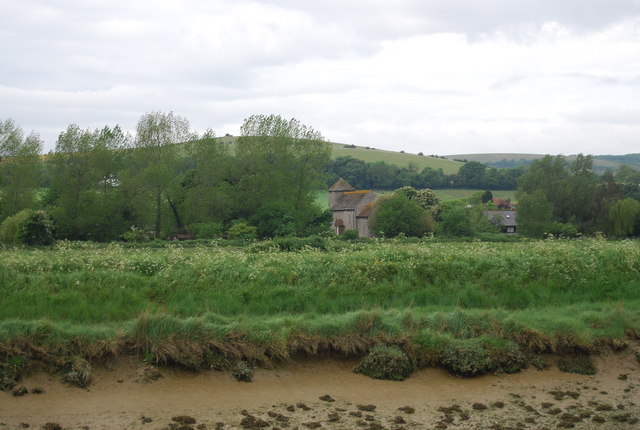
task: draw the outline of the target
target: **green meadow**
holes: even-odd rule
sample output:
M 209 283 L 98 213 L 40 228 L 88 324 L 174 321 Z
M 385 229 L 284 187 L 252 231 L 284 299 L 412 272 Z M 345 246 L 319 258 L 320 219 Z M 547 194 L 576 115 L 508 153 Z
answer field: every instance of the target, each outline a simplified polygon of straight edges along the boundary
M 296 252 L 283 252 L 268 242 L 232 249 L 198 245 L 174 245 L 161 248 L 130 248 L 117 244 L 102 245 L 62 243 L 50 249 L 0 249 L 0 358 L 23 357 L 57 364 L 77 355 L 88 359 L 134 353 L 145 359 L 197 369 L 210 367 L 222 360 L 248 360 L 257 364 L 330 352 L 345 355 L 361 355 L 377 344 L 400 345 L 419 365 L 447 365 L 445 352 L 453 348 L 474 348 L 493 353 L 592 352 L 606 345 L 622 345 L 629 336 L 640 336 L 640 247 L 636 241 L 611 242 L 592 239 L 565 241 L 528 241 L 505 243 L 467 242 L 441 242 L 434 239 L 344 241 L 318 238 Z

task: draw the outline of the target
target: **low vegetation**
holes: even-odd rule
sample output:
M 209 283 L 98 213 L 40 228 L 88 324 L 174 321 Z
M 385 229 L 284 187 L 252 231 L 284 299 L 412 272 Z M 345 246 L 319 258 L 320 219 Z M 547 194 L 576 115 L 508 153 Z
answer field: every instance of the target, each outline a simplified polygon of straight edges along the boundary
M 509 372 L 520 370 L 535 354 L 549 352 L 561 355 L 591 354 L 606 346 L 625 347 L 627 340 L 640 336 L 640 248 L 635 241 L 610 242 L 592 239 L 497 243 L 475 242 L 441 242 L 434 239 L 351 241 L 317 239 L 323 246 L 263 245 L 235 248 L 169 246 L 153 248 L 61 242 L 52 248 L 0 249 L 0 378 L 4 387 L 12 386 L 33 360 L 40 360 L 68 374 L 67 380 L 90 381 L 90 368 L 84 363 L 124 354 L 136 354 L 147 363 L 179 365 L 191 369 L 222 368 L 237 363 L 263 365 L 294 357 L 335 353 L 347 356 L 364 356 L 380 346 L 396 345 L 417 366 L 443 366 L 457 374 L 469 376 L 498 370 Z

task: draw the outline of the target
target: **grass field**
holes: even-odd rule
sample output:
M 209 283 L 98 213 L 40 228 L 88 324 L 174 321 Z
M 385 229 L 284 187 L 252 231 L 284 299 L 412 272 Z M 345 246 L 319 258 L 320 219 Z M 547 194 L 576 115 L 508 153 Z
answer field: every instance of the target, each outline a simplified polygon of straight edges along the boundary
M 399 345 L 421 365 L 451 365 L 445 357 L 461 349 L 503 360 L 521 352 L 551 352 L 592 351 L 606 344 L 625 342 L 627 336 L 640 333 L 640 246 L 636 241 L 612 242 L 593 240 L 502 243 L 444 243 L 426 239 L 415 243 L 382 240 L 359 243 L 326 240 L 321 247 L 293 253 L 270 250 L 262 245 L 232 251 L 214 247 L 146 249 L 130 249 L 117 245 L 60 244 L 54 249 L 0 250 L 0 374 L 3 356 L 8 363 L 17 356 L 63 364 L 75 356 L 95 358 L 132 352 L 161 363 L 173 363 L 195 369 L 211 366 L 219 361 L 244 359 L 263 364 L 300 354 L 315 355 L 327 350 L 347 355 L 362 354 L 377 344 Z
M 452 174 L 457 173 L 462 163 L 450 160 L 412 154 L 376 149 L 366 149 L 365 147 L 345 148 L 345 144 L 333 143 L 332 158 L 336 158 L 342 156 L 350 156 L 368 162 L 382 161 L 402 167 L 407 167 L 411 163 L 415 164 L 419 170 L 429 167 L 435 169 L 442 168 L 446 174 Z
M 450 201 L 468 198 L 479 191 L 474 189 L 437 189 L 439 190 L 434 190 L 437 196 L 443 201 Z M 514 203 L 516 190 L 499 190 L 497 191 L 492 191 L 494 197 L 506 199 L 511 199 Z M 328 191 L 323 190 L 317 192 L 316 202 L 322 207 L 328 207 Z M 386 190 L 374 190 L 379 195 L 383 195 L 391 191 Z

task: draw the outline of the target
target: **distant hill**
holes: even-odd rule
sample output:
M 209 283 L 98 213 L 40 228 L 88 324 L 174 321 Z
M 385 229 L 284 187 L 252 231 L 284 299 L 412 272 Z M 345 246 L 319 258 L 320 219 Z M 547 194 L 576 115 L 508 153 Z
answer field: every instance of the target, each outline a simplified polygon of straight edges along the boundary
M 332 159 L 343 156 L 350 156 L 368 162 L 384 161 L 385 163 L 392 164 L 402 167 L 408 167 L 410 163 L 415 164 L 420 171 L 426 167 L 436 169 L 442 168 L 445 174 L 456 174 L 463 163 L 446 159 L 392 151 L 364 147 L 339 143 L 333 143 Z
M 544 158 L 543 154 L 498 153 L 486 153 L 484 154 L 463 154 L 447 155 L 446 157 L 451 160 L 458 160 L 477 161 L 493 167 L 502 168 L 512 168 L 528 164 L 537 159 Z M 627 154 L 625 155 L 594 155 L 594 171 L 601 173 L 607 170 L 611 170 L 615 171 L 620 165 L 626 165 L 640 170 L 640 154 Z M 569 160 L 575 159 L 576 155 L 570 155 L 565 157 Z
M 367 147 L 358 146 L 339 143 L 332 143 L 332 158 L 351 156 L 366 162 L 372 162 L 381 161 L 401 167 L 408 167 L 410 163 L 415 164 L 420 171 L 427 167 L 435 169 L 442 168 L 445 174 L 454 174 L 458 172 L 463 163 L 443 158 L 439 158 L 406 153 L 383 150 Z M 237 137 L 233 136 L 226 136 L 217 138 L 221 141 L 230 144 L 233 151 Z

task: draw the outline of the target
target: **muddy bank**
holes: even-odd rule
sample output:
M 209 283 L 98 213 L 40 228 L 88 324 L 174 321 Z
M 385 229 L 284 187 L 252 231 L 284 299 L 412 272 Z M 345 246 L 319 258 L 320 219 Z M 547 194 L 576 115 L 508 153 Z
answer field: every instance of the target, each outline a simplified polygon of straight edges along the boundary
M 179 369 L 161 368 L 162 378 L 145 383 L 139 382 L 140 362 L 124 360 L 113 366 L 96 366 L 91 384 L 85 390 L 60 383 L 60 376 L 38 372 L 24 377 L 18 385 L 28 390 L 26 395 L 15 396 L 8 392 L 0 392 L 0 429 L 57 427 L 71 429 L 186 429 L 299 428 L 372 429 L 487 428 L 498 429 L 515 428 L 548 429 L 563 428 L 638 428 L 640 424 L 640 365 L 629 350 L 619 353 L 605 353 L 593 358 L 599 371 L 596 375 L 584 376 L 561 372 L 555 366 L 543 372 L 532 368 L 514 375 L 489 375 L 467 379 L 452 376 L 442 369 L 421 369 L 403 382 L 383 381 L 352 373 L 357 361 L 322 359 L 282 364 L 272 370 L 257 370 L 251 383 L 238 382 L 227 372 L 212 371 L 193 373 Z

